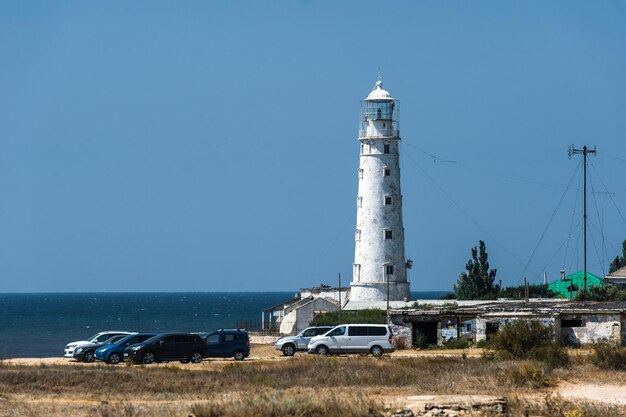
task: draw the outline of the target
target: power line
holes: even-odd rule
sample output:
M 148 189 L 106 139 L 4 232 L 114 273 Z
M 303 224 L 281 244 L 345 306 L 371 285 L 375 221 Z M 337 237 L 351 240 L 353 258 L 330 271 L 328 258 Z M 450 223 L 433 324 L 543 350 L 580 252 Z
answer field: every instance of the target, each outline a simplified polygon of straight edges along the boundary
M 454 164 L 468 170 L 511 180 L 545 186 L 555 188 L 563 188 L 562 185 L 555 184 L 534 178 L 518 176 L 486 169 L 473 167 L 461 161 L 454 160 L 443 158 L 428 152 L 403 140 L 404 144 L 432 158 L 434 162 L 449 163 Z
M 618 160 L 624 162 L 626 162 L 626 159 L 619 157 L 603 153 L 599 152 L 595 152 L 599 155 L 600 155 L 613 159 Z
M 453 205 L 460 211 L 477 227 L 490 238 L 508 254 L 512 258 L 521 265 L 525 264 L 503 245 L 490 233 L 459 204 L 446 192 L 444 188 L 435 181 L 413 157 L 407 152 L 402 152 L 424 175 L 446 198 Z M 534 274 L 536 274 L 531 268 L 526 268 Z
M 567 185 L 560 198 L 554 210 L 535 247 L 532 252 L 530 257 L 524 268 L 520 277 L 520 281 L 524 276 L 527 269 L 530 270 L 529 266 L 536 253 L 552 222 L 565 196 L 568 191 L 571 184 L 580 166 L 577 166 Z
M 605 191 L 610 198 L 613 204 L 614 205 L 623 221 L 626 223 L 626 219 L 624 216 L 613 198 L 612 194 L 609 192 L 601 177 L 596 169 L 594 164 L 590 163 L 592 169 L 597 176 L 601 183 Z
M 568 241 L 564 255 L 563 262 L 563 267 L 565 267 L 565 264 L 567 260 L 567 256 L 569 249 L 570 242 L 569 238 L 570 239 L 572 235 L 572 230 L 574 223 L 576 212 L 577 206 L 576 201 L 578 201 L 578 195 L 580 191 L 580 182 L 582 181 L 582 177 L 579 177 L 579 181 L 576 190 L 576 195 L 574 201 L 574 208 L 572 214 L 572 219 L 571 217 L 569 232 L 568 237 Z M 582 218 L 576 226 L 577 229 L 578 227 L 582 221 Z

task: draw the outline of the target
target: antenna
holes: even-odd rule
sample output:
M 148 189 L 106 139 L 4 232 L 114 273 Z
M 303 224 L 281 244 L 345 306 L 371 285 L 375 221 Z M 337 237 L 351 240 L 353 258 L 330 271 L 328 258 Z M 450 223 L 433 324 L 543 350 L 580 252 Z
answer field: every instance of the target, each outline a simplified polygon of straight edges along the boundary
M 584 194 L 583 192 L 584 200 L 584 212 L 583 216 L 584 230 L 584 290 L 587 291 L 587 154 L 596 154 L 596 147 L 594 146 L 593 150 L 588 149 L 586 145 L 581 149 L 574 148 L 574 145 L 571 145 L 568 150 L 568 155 L 571 160 L 572 155 L 581 154 L 583 155 L 584 179 Z

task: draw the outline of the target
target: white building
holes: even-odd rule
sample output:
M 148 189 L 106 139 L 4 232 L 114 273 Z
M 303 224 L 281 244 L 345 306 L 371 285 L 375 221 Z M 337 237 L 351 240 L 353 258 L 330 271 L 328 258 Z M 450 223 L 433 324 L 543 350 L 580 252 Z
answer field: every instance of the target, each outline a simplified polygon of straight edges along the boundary
M 402 197 L 400 185 L 398 103 L 389 93 L 382 88 L 382 82 L 379 78 L 374 89 L 362 103 L 361 122 L 358 139 L 360 143 L 360 160 L 358 172 L 357 223 L 355 234 L 355 256 L 349 301 L 354 302 L 381 301 L 405 301 L 409 299 L 409 287 L 406 270 L 407 266 L 404 249 L 404 232 L 402 214 Z

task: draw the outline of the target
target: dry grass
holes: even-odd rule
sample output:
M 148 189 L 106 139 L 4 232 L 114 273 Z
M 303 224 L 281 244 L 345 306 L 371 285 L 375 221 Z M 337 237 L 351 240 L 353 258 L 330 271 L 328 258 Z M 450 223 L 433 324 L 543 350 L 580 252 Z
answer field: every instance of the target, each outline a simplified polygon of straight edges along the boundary
M 80 366 L 76 364 L 32 366 L 0 364 L 0 416 L 66 416 L 135 417 L 188 416 L 193 411 L 197 417 L 222 416 L 257 416 L 376 416 L 386 412 L 381 401 L 383 397 L 405 398 L 410 395 L 470 395 L 523 396 L 523 400 L 513 400 L 511 416 L 523 415 L 523 409 L 530 399 L 547 395 L 558 380 L 601 382 L 626 385 L 626 372 L 600 370 L 592 364 L 588 355 L 577 355 L 569 368 L 553 370 L 535 361 L 491 361 L 473 357 L 451 356 L 415 356 L 409 357 L 387 356 L 380 359 L 369 357 L 322 357 L 307 355 L 298 355 L 282 360 L 224 361 L 193 366 Z M 532 404 L 534 415 L 569 417 L 622 416 L 624 410 L 614 407 L 568 402 L 558 399 L 549 398 Z
M 122 392 L 138 396 L 157 396 L 161 398 L 184 395 L 196 398 L 216 393 L 256 391 L 262 389 L 283 390 L 296 387 L 311 388 L 338 387 L 374 391 L 382 389 L 427 394 L 447 393 L 468 394 L 474 393 L 505 394 L 512 389 L 522 390 L 548 386 L 551 382 L 549 373 L 537 364 L 521 365 L 516 362 L 493 362 L 472 358 L 444 358 L 432 357 L 424 358 L 318 357 L 301 356 L 291 360 L 241 363 L 231 362 L 220 371 L 208 369 L 192 370 L 175 367 L 125 367 L 99 366 L 91 367 L 57 366 L 0 366 L 0 392 L 18 394 L 59 394 L 68 393 L 97 399 L 110 397 Z
M 512 416 L 524 416 L 526 411 L 530 416 L 562 417 L 622 417 L 626 416 L 626 408 L 615 406 L 582 401 L 570 401 L 558 396 L 547 396 L 539 400 L 531 401 L 527 398 L 521 399 L 516 397 L 509 401 L 510 411 Z

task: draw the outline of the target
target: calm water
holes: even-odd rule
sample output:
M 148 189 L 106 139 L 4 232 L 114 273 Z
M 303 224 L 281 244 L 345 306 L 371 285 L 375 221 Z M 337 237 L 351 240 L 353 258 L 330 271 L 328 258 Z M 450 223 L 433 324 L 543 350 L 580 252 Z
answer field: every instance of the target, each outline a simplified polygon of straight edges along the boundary
M 0 294 L 0 358 L 21 357 L 45 357 L 62 356 L 64 346 L 71 341 L 84 339 L 102 330 L 118 330 L 163 332 L 172 331 L 209 331 L 221 328 L 235 327 L 239 321 L 260 322 L 261 310 L 292 298 L 293 292 L 251 293 L 52 293 Z M 443 296 L 446 292 L 416 292 L 411 294 L 413 299 L 437 298 Z

